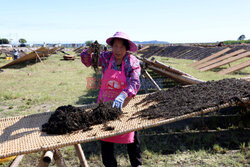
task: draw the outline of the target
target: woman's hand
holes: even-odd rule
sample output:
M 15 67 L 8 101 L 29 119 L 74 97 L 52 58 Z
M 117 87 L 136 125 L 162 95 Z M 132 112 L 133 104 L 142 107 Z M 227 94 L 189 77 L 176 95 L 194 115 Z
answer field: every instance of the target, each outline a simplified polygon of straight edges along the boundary
M 121 92 L 116 98 L 114 102 L 113 103 L 112 107 L 114 108 L 115 107 L 116 108 L 120 108 L 121 110 L 124 102 L 124 101 L 127 97 L 127 95 L 125 93 Z

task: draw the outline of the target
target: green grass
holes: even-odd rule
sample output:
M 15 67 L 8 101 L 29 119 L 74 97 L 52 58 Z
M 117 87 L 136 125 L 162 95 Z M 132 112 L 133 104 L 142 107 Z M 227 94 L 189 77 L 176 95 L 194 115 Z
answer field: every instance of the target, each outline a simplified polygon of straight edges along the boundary
M 86 90 L 87 82 L 86 77 L 92 77 L 94 72 L 91 68 L 88 68 L 81 64 L 79 56 L 75 61 L 61 61 L 62 55 L 54 55 L 43 61 L 43 63 L 38 63 L 29 65 L 22 67 L 3 69 L 5 71 L 0 73 L 0 106 L 13 106 L 13 109 L 8 110 L 5 112 L 1 112 L 0 117 L 20 115 L 40 112 L 44 112 L 49 109 L 52 110 L 61 105 L 73 104 L 80 104 L 89 99 L 93 99 L 93 96 L 96 96 L 95 91 L 92 93 Z M 2 61 L 0 65 L 6 63 L 6 61 Z M 15 111 L 22 111 L 23 112 L 17 112 Z
M 96 102 L 99 89 L 91 90 L 86 89 L 87 83 L 86 77 L 99 77 L 99 75 L 95 75 L 94 70 L 86 67 L 82 65 L 79 57 L 74 61 L 62 61 L 62 54 L 57 54 L 49 57 L 41 63 L 36 63 L 16 66 L 15 68 L 2 69 L 5 71 L 0 72 L 0 118 L 8 117 L 12 116 L 25 115 L 55 110 L 59 106 L 68 104 L 77 105 Z M 242 135 L 233 131 L 228 132 L 228 140 L 224 141 L 218 141 L 217 133 L 193 133 L 187 134 L 183 132 L 179 135 L 171 134 L 171 129 L 167 135 L 151 135 L 153 136 L 142 135 L 145 133 L 150 133 L 157 134 L 157 128 L 161 130 L 162 126 L 155 128 L 141 131 L 141 144 L 142 150 L 143 166 L 147 167 L 184 166 L 250 166 L 249 157 L 250 143 L 241 141 Z M 219 75 L 215 72 L 211 71 L 205 72 L 201 72 L 189 66 L 194 61 L 190 60 L 177 59 L 161 57 L 155 57 L 156 59 L 205 81 L 212 80 L 219 80 L 225 78 L 240 78 L 244 76 L 243 74 L 250 72 L 249 68 L 242 70 L 240 74 L 226 75 Z M 102 166 L 100 150 L 100 142 L 83 143 L 82 145 L 90 167 L 95 167 Z M 79 162 L 74 151 L 74 147 L 70 146 L 60 149 L 65 159 L 68 166 L 78 166 Z M 117 160 L 120 166 L 130 166 L 128 162 L 128 157 L 125 145 L 116 145 Z M 25 155 L 25 156 L 20 166 L 37 166 L 41 152 Z M 0 66 L 8 62 L 4 59 L 0 59 Z M 9 162 L 0 165 L 0 166 L 5 167 L 9 165 Z M 218 148 L 218 152 L 212 151 Z M 227 151 L 221 152 L 224 148 Z M 51 166 L 55 166 L 54 161 Z M 234 147 L 230 147 L 233 143 Z

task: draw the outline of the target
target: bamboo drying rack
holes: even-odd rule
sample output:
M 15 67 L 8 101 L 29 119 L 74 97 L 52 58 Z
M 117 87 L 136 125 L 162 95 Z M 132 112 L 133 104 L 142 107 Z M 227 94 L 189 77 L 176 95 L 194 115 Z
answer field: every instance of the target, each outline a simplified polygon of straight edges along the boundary
M 157 103 L 153 102 L 149 103 L 147 102 L 139 103 L 150 94 L 145 95 L 138 95 L 127 104 L 123 109 L 123 114 L 120 120 L 109 121 L 106 125 L 114 127 L 114 131 L 107 131 L 103 130 L 104 125 L 95 125 L 92 130 L 84 132 L 81 130 L 70 134 L 60 135 L 49 135 L 41 131 L 41 126 L 47 122 L 53 112 L 49 112 L 45 113 L 14 117 L 0 119 L 0 158 L 31 153 L 40 151 L 55 150 L 55 149 L 71 145 L 74 145 L 87 142 L 99 140 L 103 138 L 110 137 L 130 132 L 149 128 L 159 126 L 165 124 L 169 124 L 181 120 L 215 111 L 219 109 L 237 105 L 236 103 L 226 103 L 218 106 L 205 109 L 201 111 L 188 114 L 168 119 L 162 119 L 164 118 L 148 120 L 143 118 L 135 117 L 133 114 L 139 111 L 147 108 Z M 92 109 L 98 105 L 96 104 L 90 104 L 92 105 L 81 106 L 88 111 Z M 249 103 L 249 99 L 242 99 L 244 102 Z

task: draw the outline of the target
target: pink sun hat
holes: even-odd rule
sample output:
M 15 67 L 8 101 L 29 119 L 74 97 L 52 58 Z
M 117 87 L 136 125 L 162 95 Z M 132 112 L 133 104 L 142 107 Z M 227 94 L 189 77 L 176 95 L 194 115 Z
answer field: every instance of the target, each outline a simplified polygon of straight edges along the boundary
M 123 32 L 116 32 L 113 36 L 113 37 L 108 38 L 106 41 L 107 44 L 110 45 L 111 45 L 111 41 L 115 38 L 119 38 L 127 40 L 129 42 L 129 46 L 130 46 L 128 51 L 135 52 L 137 51 L 137 45 L 133 42 L 132 42 L 127 34 Z

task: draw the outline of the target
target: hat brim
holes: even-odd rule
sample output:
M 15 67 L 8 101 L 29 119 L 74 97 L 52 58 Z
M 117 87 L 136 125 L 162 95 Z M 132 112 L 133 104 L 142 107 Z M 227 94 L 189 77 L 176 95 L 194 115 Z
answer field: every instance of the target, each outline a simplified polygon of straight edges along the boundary
M 128 51 L 135 52 L 137 51 L 137 45 L 135 43 L 128 39 L 119 37 L 111 37 L 107 39 L 106 42 L 107 44 L 111 46 L 111 41 L 116 38 L 121 39 L 127 40 L 129 42 L 129 46 L 130 46 Z

